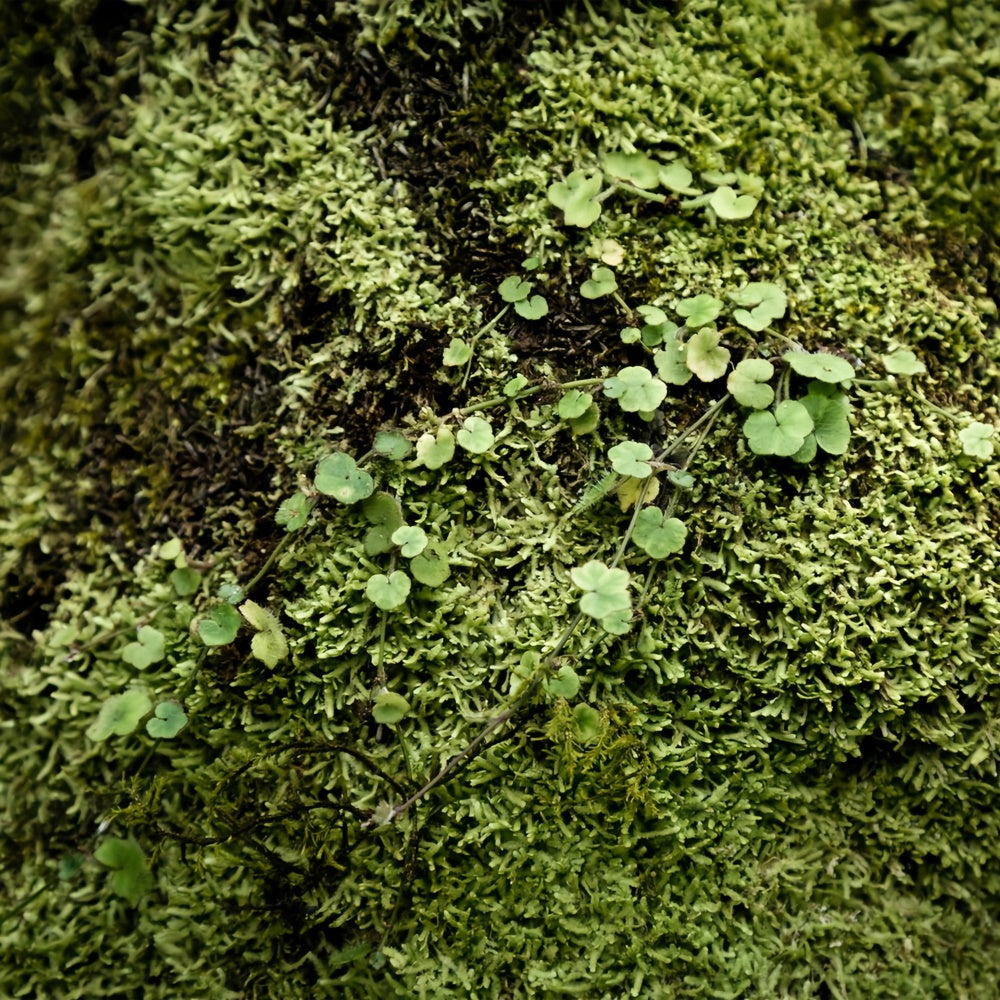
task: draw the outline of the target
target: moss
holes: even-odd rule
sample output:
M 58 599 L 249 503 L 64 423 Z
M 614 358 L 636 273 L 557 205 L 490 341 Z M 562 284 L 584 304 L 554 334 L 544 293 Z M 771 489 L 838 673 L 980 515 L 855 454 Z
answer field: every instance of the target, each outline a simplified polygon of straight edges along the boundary
M 877 135 L 884 100 L 855 69 L 858 49 L 902 8 L 875 9 L 857 26 L 817 23 L 807 7 L 759 0 L 749 5 L 579 5 L 530 36 L 502 5 L 350 4 L 178 12 L 157 4 L 125 40 L 134 57 L 97 97 L 102 127 L 86 137 L 91 177 L 46 137 L 43 180 L 17 175 L 3 204 L 16 234 L 3 266 L 5 386 L 12 388 L 0 522 L 5 625 L 0 633 L 0 699 L 4 731 L 3 884 L 17 908 L 3 917 L 4 993 L 145 996 L 993 996 L 998 971 L 996 750 L 998 657 L 997 468 L 964 455 L 954 430 L 967 415 L 994 421 L 998 356 L 982 234 L 914 186 L 874 177 L 857 137 Z M 407 461 L 365 460 L 381 488 L 450 553 L 451 577 L 383 617 L 364 595 L 367 579 L 392 561 L 364 551 L 365 514 L 323 499 L 313 526 L 289 538 L 248 596 L 277 614 L 291 653 L 273 669 L 251 656 L 249 634 L 211 650 L 194 634 L 222 582 L 251 580 L 279 541 L 272 510 L 330 449 L 363 453 L 384 421 L 416 437 L 470 397 L 438 364 L 449 338 L 472 334 L 498 309 L 490 290 L 533 250 L 551 315 L 535 326 L 504 321 L 478 343 L 473 387 L 489 394 L 515 373 L 597 378 L 633 362 L 612 307 L 577 299 L 593 236 L 615 237 L 628 251 L 618 279 L 627 300 L 662 303 L 768 278 L 788 288 L 787 337 L 854 356 L 872 376 L 891 347 L 915 349 L 930 369 L 914 386 L 854 388 L 851 451 L 806 467 L 751 455 L 734 412 L 721 415 L 692 468 L 696 482 L 680 503 L 690 533 L 683 554 L 655 567 L 628 636 L 577 628 L 559 649 L 582 683 L 577 696 L 511 699 L 521 665 L 553 649 L 575 613 L 570 570 L 590 557 L 609 559 L 628 519 L 609 498 L 567 518 L 587 482 L 603 474 L 607 447 L 638 428 L 608 405 L 596 433 L 573 439 L 552 420 L 553 391 L 492 411 L 497 449 L 431 471 Z M 544 196 L 550 181 L 618 146 L 683 157 L 695 169 L 743 168 L 764 178 L 762 205 L 740 225 L 615 200 L 591 233 L 564 229 Z M 443 88 L 447 36 L 462 37 L 456 54 L 527 50 L 524 63 L 469 73 L 471 120 L 435 131 L 492 148 L 492 170 L 462 169 L 458 139 L 435 178 L 430 112 L 408 113 L 404 91 L 430 64 Z M 85 735 L 106 697 L 132 687 L 184 703 L 190 721 L 176 739 L 153 743 L 142 730 L 97 744 Z M 118 898 L 93 853 L 105 835 L 134 835 L 157 882 L 135 907 Z M 380 824 L 506 707 L 513 713 L 454 773 L 391 822 Z M 175 534 L 205 576 L 195 594 L 178 594 L 160 544 Z M 145 623 L 166 635 L 165 657 L 138 671 L 121 654 Z M 680 394 L 653 434 L 676 434 L 712 397 L 703 387 Z M 373 720 L 372 699 L 383 684 L 406 697 L 410 713 L 395 727 Z M 87 858 L 78 876 L 60 879 L 60 859 L 78 850 Z M 572 710 L 592 705 L 598 730 L 584 739 Z M 927 58 L 950 59 L 952 34 L 935 35 Z M 441 114 L 459 119 L 460 73 Z M 330 88 L 329 68 L 353 62 L 345 83 Z M 380 79 L 401 93 L 377 108 Z M 943 276 L 972 247 L 967 269 Z M 636 582 L 649 566 L 629 553 Z

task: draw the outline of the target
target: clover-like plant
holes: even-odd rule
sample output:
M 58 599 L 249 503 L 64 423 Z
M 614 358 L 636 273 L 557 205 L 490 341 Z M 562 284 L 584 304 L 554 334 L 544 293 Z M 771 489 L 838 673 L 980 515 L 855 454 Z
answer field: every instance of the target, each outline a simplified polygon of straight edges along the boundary
M 794 400 L 784 400 L 775 407 L 774 411 L 757 411 L 749 415 L 743 425 L 743 431 L 747 438 L 751 451 L 758 455 L 792 456 L 802 448 L 814 426 L 808 411 L 802 403 Z
M 850 438 L 849 405 L 848 397 L 834 385 L 820 381 L 815 381 L 810 384 L 807 394 L 800 401 L 808 412 L 813 422 L 813 429 L 809 437 L 814 439 L 817 446 L 830 455 L 841 455 L 847 452 Z M 794 457 L 800 461 L 810 461 L 816 450 L 812 448 L 813 454 L 805 453 L 808 457 L 801 456 L 797 453 Z M 805 446 L 809 445 L 808 437 Z
M 649 477 L 653 471 L 652 467 L 649 463 L 653 458 L 654 453 L 648 444 L 631 441 L 624 441 L 609 449 L 608 456 L 611 461 L 612 467 L 619 475 L 641 479 Z
M 693 376 L 693 372 L 686 362 L 687 356 L 687 346 L 676 339 L 668 338 L 661 349 L 654 350 L 653 359 L 659 378 L 666 384 L 680 386 L 687 384 Z
M 162 632 L 151 626 L 141 626 L 137 631 L 137 640 L 129 643 L 124 647 L 121 654 L 124 661 L 141 670 L 164 659 L 165 655 L 165 638 Z
M 631 601 L 628 591 L 629 575 L 626 570 L 610 567 L 598 560 L 592 560 L 570 571 L 570 577 L 574 585 L 585 592 L 579 603 L 580 609 L 583 613 L 600 621 L 605 630 L 613 634 L 622 634 L 628 630 L 628 624 L 631 613 Z
M 771 282 L 750 282 L 728 295 L 730 299 L 738 307 L 733 314 L 734 320 L 751 331 L 759 332 L 767 328 L 775 320 L 784 316 L 787 306 L 787 296 L 781 287 Z
M 101 864 L 113 870 L 110 881 L 112 892 L 134 905 L 154 886 L 154 880 L 141 847 L 134 838 L 107 837 L 95 850 L 94 857 Z
M 543 683 L 544 688 L 549 695 L 559 698 L 570 699 L 576 696 L 580 688 L 580 679 L 573 667 L 564 663 L 556 671 L 553 675 L 545 679 Z
M 718 317 L 723 305 L 722 301 L 713 296 L 704 293 L 682 300 L 676 305 L 676 310 L 679 315 L 685 318 L 685 326 L 691 330 L 704 326 L 712 322 Z
M 411 559 L 417 556 L 425 550 L 429 540 L 423 529 L 418 526 L 411 526 L 403 525 L 394 531 L 391 538 L 393 544 L 399 546 L 401 555 L 406 558 Z
M 275 522 L 285 528 L 286 532 L 292 532 L 298 530 L 307 523 L 312 507 L 309 499 L 304 492 L 299 491 L 281 502 L 275 514 Z
M 378 454 L 393 461 L 400 461 L 408 455 L 412 448 L 411 444 L 401 432 L 383 428 L 376 433 L 372 449 Z
M 648 412 L 655 411 L 666 397 L 667 389 L 665 383 L 653 376 L 647 368 L 640 366 L 629 366 L 620 370 L 617 375 L 607 378 L 604 383 L 604 393 L 611 398 L 617 399 L 622 409 L 627 412 Z
M 431 470 L 436 470 L 442 467 L 453 458 L 455 450 L 455 438 L 452 432 L 446 427 L 440 427 L 435 435 L 429 432 L 422 434 L 416 443 L 416 461 Z
M 172 739 L 182 730 L 187 723 L 187 716 L 182 705 L 174 700 L 160 701 L 155 707 L 153 717 L 148 720 L 145 727 L 148 734 L 155 739 Z
M 404 525 L 404 518 L 399 502 L 390 494 L 380 491 L 365 501 L 362 506 L 362 513 L 371 526 L 365 534 L 363 544 L 366 555 L 372 556 L 391 551 L 394 544 L 392 537 L 394 532 Z
M 919 360 L 912 351 L 904 349 L 898 349 L 890 353 L 881 355 L 881 359 L 886 371 L 891 374 L 910 376 L 925 373 L 927 369 L 923 362 Z
M 829 383 L 842 383 L 851 381 L 855 375 L 854 367 L 849 361 L 836 355 L 824 352 L 787 351 L 782 357 L 794 371 L 800 375 Z
M 234 607 L 229 603 L 222 603 L 210 609 L 208 617 L 198 621 L 196 628 L 198 635 L 206 645 L 211 647 L 226 645 L 234 640 L 241 624 L 241 617 Z M 242 600 L 242 590 L 237 600 Z
M 255 631 L 251 641 L 251 653 L 259 660 L 272 669 L 288 655 L 288 645 L 277 618 L 269 611 L 254 601 L 248 599 L 239 608 L 240 614 Z
M 399 694 L 383 688 L 375 697 L 372 709 L 372 716 L 378 724 L 393 726 L 399 723 L 410 712 L 410 705 L 406 698 Z
M 548 198 L 551 203 L 563 211 L 565 224 L 587 229 L 601 215 L 601 203 L 596 199 L 603 187 L 603 178 L 600 173 L 588 174 L 582 170 L 572 171 L 564 182 L 555 182 L 548 187 Z
M 573 730 L 577 740 L 582 743 L 591 743 L 598 739 L 602 730 L 600 712 L 586 703 L 582 703 L 575 706 L 572 715 Z
M 640 152 L 625 153 L 621 152 L 609 152 L 603 157 L 602 164 L 606 173 L 617 180 L 626 182 L 642 190 L 650 190 L 660 185 L 660 175 L 663 165 L 655 161 L 645 154 Z
M 152 703 L 147 693 L 139 688 L 133 688 L 120 694 L 109 697 L 102 705 L 95 720 L 85 733 L 94 743 L 108 739 L 111 735 L 127 735 L 135 730 L 143 718 L 149 714 L 152 709 Z
M 686 525 L 677 517 L 667 517 L 658 507 L 646 506 L 637 514 L 631 538 L 634 543 L 653 558 L 659 559 L 680 551 L 683 547 L 687 533 Z
M 758 205 L 758 199 L 750 194 L 738 194 L 735 189 L 728 185 L 722 185 L 711 194 L 708 200 L 709 205 L 720 219 L 727 220 L 742 220 L 748 218 Z
M 411 581 L 408 575 L 400 570 L 396 570 L 388 575 L 382 574 L 374 574 L 367 582 L 365 590 L 365 596 L 384 612 L 394 610 L 404 604 L 411 590 Z
M 440 586 L 450 578 L 450 567 L 449 554 L 443 543 L 439 541 L 430 541 L 421 553 L 412 558 L 409 564 L 410 573 L 419 583 L 433 588 Z
M 488 451 L 496 441 L 490 422 L 480 416 L 472 415 L 465 418 L 462 428 L 456 433 L 456 441 L 464 449 L 473 454 L 482 454 Z
M 616 278 L 612 269 L 602 266 L 593 266 L 591 272 L 591 278 L 583 282 L 580 288 L 580 294 L 586 299 L 596 299 L 614 293 L 618 287 Z
M 576 389 L 569 389 L 560 397 L 556 409 L 557 414 L 562 420 L 569 421 L 583 416 L 590 408 L 592 404 L 592 398 L 589 394 Z
M 729 350 L 720 346 L 721 332 L 713 326 L 705 326 L 698 330 L 688 341 L 686 347 L 685 364 L 701 381 L 706 382 L 720 378 L 728 367 L 731 355 Z
M 958 435 L 963 452 L 966 456 L 983 459 L 987 459 L 992 456 L 994 449 L 994 443 L 993 438 L 995 429 L 993 425 L 973 420 L 959 431 Z
M 727 378 L 727 390 L 741 405 L 757 410 L 766 409 L 774 400 L 774 390 L 768 383 L 774 373 L 774 366 L 768 361 L 764 359 L 747 358 L 740 361 Z
M 374 481 L 368 473 L 358 468 L 354 459 L 344 452 L 338 452 L 320 461 L 317 466 L 314 481 L 316 489 L 321 493 L 332 496 L 343 504 L 352 504 L 370 497 L 374 490 Z

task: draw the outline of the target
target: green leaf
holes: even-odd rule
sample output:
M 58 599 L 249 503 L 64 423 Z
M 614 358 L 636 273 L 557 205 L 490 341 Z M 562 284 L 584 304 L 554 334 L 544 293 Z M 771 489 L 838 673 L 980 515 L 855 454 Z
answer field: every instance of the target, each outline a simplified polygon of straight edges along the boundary
M 648 348 L 654 348 L 666 342 L 674 342 L 679 328 L 673 321 L 669 321 L 658 325 L 646 325 L 640 330 L 642 344 Z
M 988 459 L 993 454 L 994 448 L 993 438 L 995 427 L 991 424 L 978 421 L 973 421 L 959 431 L 958 436 L 961 443 L 963 452 L 966 456 L 983 459 Z
M 455 449 L 455 437 L 447 427 L 440 427 L 436 435 L 427 432 L 420 436 L 416 444 L 416 460 L 427 468 L 433 470 L 440 468 L 453 458 Z
M 607 567 L 604 563 L 598 560 L 591 560 L 583 566 L 572 569 L 569 574 L 572 582 L 585 593 L 580 602 L 580 609 L 586 614 L 599 620 L 615 612 L 623 612 L 630 609 L 630 598 L 628 592 L 629 574 L 625 570 Z
M 643 479 L 651 475 L 653 470 L 649 463 L 653 456 L 653 450 L 645 443 L 625 441 L 609 449 L 608 454 L 613 469 L 620 475 Z
M 847 452 L 850 440 L 849 403 L 847 396 L 837 390 L 835 386 L 820 382 L 812 382 L 806 395 L 801 401 L 811 416 L 814 425 L 813 432 L 817 445 L 830 455 L 841 455 Z
M 680 551 L 683 547 L 687 533 L 685 523 L 674 517 L 666 517 L 662 511 L 655 507 L 645 507 L 637 514 L 632 535 L 632 540 L 652 558 L 662 558 Z
M 267 630 L 258 632 L 251 638 L 251 652 L 254 657 L 272 669 L 288 655 L 288 646 L 284 636 L 280 630 Z
M 855 370 L 849 361 L 835 355 L 823 352 L 812 353 L 797 351 L 788 351 L 782 357 L 796 373 L 805 377 L 814 378 L 827 383 L 838 383 L 850 381 L 855 376 Z
M 311 509 L 309 499 L 303 492 L 298 492 L 282 501 L 275 514 L 276 523 L 285 527 L 286 532 L 293 532 L 304 526 L 308 520 Z
M 168 561 L 174 561 L 180 556 L 183 550 L 182 544 L 178 538 L 175 537 L 160 545 L 158 554 L 161 559 Z
M 410 573 L 420 583 L 431 588 L 441 586 L 450 576 L 450 566 L 447 552 L 439 542 L 430 543 L 420 554 L 413 558 L 409 564 Z
M 529 298 L 515 303 L 514 308 L 515 312 L 524 319 L 535 320 L 544 317 L 548 312 L 548 308 L 547 303 L 544 297 L 540 295 L 534 295 Z
M 227 582 L 220 585 L 217 594 L 218 598 L 232 605 L 240 603 L 245 598 L 245 593 L 242 587 L 237 583 Z
M 624 327 L 620 332 L 620 336 L 623 343 L 628 344 L 640 342 L 641 336 L 641 332 L 639 328 L 629 326 L 631 327 Z
M 142 896 L 153 888 L 154 880 L 141 848 L 134 838 L 125 839 L 114 837 L 107 837 L 94 852 L 95 860 L 113 870 L 110 882 L 112 891 L 135 906 Z
M 722 301 L 705 293 L 682 300 L 676 307 L 676 312 L 686 320 L 685 325 L 688 329 L 694 329 L 711 323 L 718 317 L 723 305 Z
M 201 572 L 194 568 L 187 566 L 182 566 L 172 571 L 169 575 L 169 580 L 178 596 L 184 597 L 194 594 L 199 588 L 202 578 Z
M 527 271 L 532 271 L 537 269 L 540 265 L 540 259 L 535 256 L 531 256 L 522 260 L 521 267 Z
M 73 878 L 80 872 L 86 860 L 85 855 L 78 851 L 68 851 L 60 857 L 57 868 L 57 875 L 60 880 L 67 881 Z
M 467 342 L 462 339 L 457 337 L 453 337 L 450 342 L 448 347 L 444 350 L 441 363 L 445 366 L 460 366 L 466 364 L 471 358 L 473 353 L 472 348 Z
M 399 461 L 407 456 L 411 449 L 410 443 L 402 433 L 394 430 L 381 430 L 376 433 L 373 446 L 374 450 L 379 454 L 389 459 Z
M 120 694 L 109 697 L 102 705 L 95 720 L 86 731 L 86 735 L 94 742 L 100 742 L 114 735 L 125 735 L 134 731 L 143 717 L 152 710 L 152 702 L 144 691 L 134 688 Z
M 412 558 L 424 551 L 428 543 L 428 537 L 420 526 L 410 526 L 402 525 L 392 535 L 392 543 L 400 547 L 400 554 L 406 558 Z
M 371 577 L 367 582 L 365 590 L 366 597 L 382 610 L 389 611 L 397 608 L 404 604 L 410 592 L 411 582 L 406 573 L 396 570 L 389 575 L 377 574 Z
M 199 621 L 197 627 L 197 633 L 205 644 L 212 647 L 225 645 L 233 641 L 238 631 L 241 621 L 240 615 L 230 603 L 217 605 L 210 610 L 208 618 Z M 237 599 L 242 599 L 242 590 L 238 588 L 241 596 Z
M 121 655 L 123 660 L 139 669 L 144 669 L 157 662 L 161 661 L 165 655 L 165 639 L 163 633 L 151 626 L 142 626 L 137 631 L 137 640 L 126 645 L 123 649 Z
M 610 294 L 617 290 L 617 282 L 614 274 L 609 268 L 602 266 L 593 266 L 591 272 L 591 278 L 582 283 L 579 294 L 588 299 L 596 299 Z
M 239 611 L 250 626 L 256 630 L 261 631 L 280 630 L 280 624 L 276 616 L 256 602 L 248 599 L 240 606 Z
M 522 374 L 518 374 L 511 378 L 503 387 L 503 394 L 509 398 L 517 396 L 529 383 L 527 378 Z
M 814 427 L 808 411 L 801 403 L 793 400 L 786 400 L 778 404 L 773 413 L 769 411 L 757 411 L 748 416 L 743 426 L 751 451 L 759 455 L 793 456 L 802 446 Z
M 762 359 L 744 359 L 738 363 L 727 379 L 727 390 L 743 406 L 761 410 L 769 407 L 774 398 L 774 390 L 767 383 L 774 373 L 774 367 L 769 361 Z
M 523 300 L 527 298 L 533 286 L 532 282 L 526 280 L 515 274 L 508 277 L 502 281 L 498 288 L 499 293 L 502 299 L 509 303 L 515 303 Z
M 184 727 L 187 723 L 187 716 L 179 701 L 167 700 L 157 704 L 154 711 L 154 718 L 149 719 L 146 724 L 146 731 L 152 737 L 158 739 L 170 739 L 176 736 Z
M 900 349 L 891 353 L 881 355 L 881 359 L 885 368 L 888 373 L 906 376 L 916 375 L 926 372 L 926 367 L 911 350 Z
M 667 339 L 662 349 L 655 350 L 653 354 L 654 363 L 660 378 L 666 384 L 679 386 L 687 384 L 694 375 L 686 363 L 687 349 L 685 344 L 673 339 Z
M 563 394 L 557 405 L 557 415 L 564 420 L 570 420 L 583 416 L 591 406 L 592 398 L 589 394 L 576 389 L 570 389 Z
M 314 481 L 316 489 L 323 494 L 332 496 L 343 504 L 352 504 L 371 496 L 374 490 L 374 481 L 368 473 L 357 468 L 355 461 L 351 456 L 343 452 L 339 452 L 320 461 L 317 467 Z
M 748 194 L 738 195 L 734 189 L 726 184 L 716 189 L 709 198 L 708 203 L 716 213 L 719 218 L 725 220 L 740 220 L 748 218 L 757 206 L 758 199 Z
M 806 464 L 812 461 L 815 457 L 818 451 L 818 447 L 816 437 L 814 433 L 810 433 L 806 438 L 801 448 L 791 456 L 792 460 L 802 464 Z
M 367 555 L 372 556 L 391 551 L 393 547 L 392 534 L 405 523 L 400 505 L 396 498 L 386 492 L 378 492 L 365 501 L 362 506 L 362 512 L 371 526 L 364 536 L 364 550 Z
M 578 693 L 580 686 L 580 680 L 574 669 L 569 664 L 562 664 L 554 675 L 546 679 L 543 685 L 547 693 L 554 697 L 569 699 L 573 698 Z
M 784 316 L 787 306 L 787 297 L 782 287 L 770 282 L 750 282 L 728 296 L 736 306 L 744 307 L 735 310 L 733 316 L 736 322 L 753 331 L 760 332 L 770 325 L 775 320 Z
M 667 479 L 676 487 L 680 489 L 690 489 L 694 486 L 695 480 L 693 476 L 688 472 L 682 469 L 674 469 L 667 472 Z
M 659 326 L 669 322 L 667 315 L 661 308 L 651 305 L 640 305 L 636 308 L 636 312 L 643 318 L 645 325 L 652 326 Z
M 579 417 L 567 419 L 566 423 L 570 429 L 573 436 L 578 436 L 590 433 L 595 430 L 599 423 L 600 415 L 600 409 L 596 402 L 592 402 L 587 410 Z
M 651 190 L 659 185 L 662 165 L 653 160 L 645 154 L 640 152 L 627 153 L 623 152 L 611 152 L 602 157 L 602 164 L 607 174 L 618 180 L 623 180 L 643 190 Z
M 731 356 L 729 350 L 720 346 L 721 332 L 714 327 L 703 327 L 688 340 L 685 361 L 686 366 L 703 382 L 713 381 L 725 374 Z
M 578 740 L 583 743 L 591 743 L 601 735 L 601 717 L 599 712 L 588 704 L 582 703 L 575 706 L 572 717 L 574 731 Z
M 617 375 L 606 379 L 604 383 L 604 394 L 617 400 L 622 409 L 627 412 L 654 411 L 665 399 L 667 390 L 665 384 L 649 372 L 644 366 L 629 366 L 619 371 Z
M 458 431 L 456 436 L 457 442 L 462 448 L 473 454 L 482 454 L 488 451 L 495 442 L 495 436 L 489 422 L 481 417 L 473 415 L 465 418 L 462 428 Z
M 392 726 L 397 724 L 410 712 L 410 706 L 406 698 L 399 694 L 388 690 L 383 690 L 374 699 L 372 711 L 372 716 L 377 723 Z
M 690 170 L 683 164 L 676 161 L 660 168 L 659 179 L 661 185 L 676 193 L 688 195 L 693 195 L 699 192 L 692 187 L 693 176 Z
M 617 635 L 624 635 L 629 631 L 631 619 L 631 609 L 621 609 L 610 613 L 600 619 L 600 623 L 603 629 L 610 634 Z
M 565 224 L 584 228 L 589 227 L 601 215 L 601 204 L 595 199 L 600 193 L 604 179 L 600 173 L 589 175 L 580 169 L 572 172 L 564 182 L 554 182 L 547 191 L 549 201 L 564 212 Z

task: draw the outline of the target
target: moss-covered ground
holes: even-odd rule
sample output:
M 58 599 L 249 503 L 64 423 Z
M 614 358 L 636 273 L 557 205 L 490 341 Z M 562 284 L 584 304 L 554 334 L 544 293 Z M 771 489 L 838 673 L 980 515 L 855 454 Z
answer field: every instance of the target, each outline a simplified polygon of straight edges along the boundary
M 308 997 L 995 998 L 1000 977 L 1000 500 L 998 496 L 1000 15 L 989 0 L 505 3 L 286 0 L 11 3 L 0 8 L 0 849 L 2 997 Z M 695 295 L 727 298 L 748 281 L 779 285 L 788 307 L 764 332 L 719 320 L 731 361 L 799 349 L 849 361 L 849 446 L 804 462 L 752 451 L 724 379 L 677 383 L 649 422 L 605 394 L 604 381 L 653 357 L 622 331 L 640 302 L 668 312 Z M 580 566 L 613 561 L 633 515 L 614 493 L 580 506 L 623 439 L 662 448 L 694 426 L 659 477 L 662 503 L 687 526 L 681 550 L 653 559 L 631 541 L 616 558 L 630 578 L 630 607 L 616 625 L 578 614 Z M 735 184 L 758 203 L 743 219 L 686 204 L 682 190 L 651 199 L 616 190 L 589 228 L 569 225 L 546 193 L 576 170 L 597 172 L 615 151 L 688 167 L 699 191 Z M 373 508 L 316 494 L 318 462 L 339 451 L 353 456 L 409 526 L 421 526 L 441 559 L 418 572 L 398 546 L 371 539 Z M 494 440 L 438 464 L 426 447 L 397 459 L 386 444 L 454 431 L 483 401 Z M 530 279 L 549 307 L 537 320 L 505 307 L 497 286 L 512 273 Z M 557 410 L 568 382 L 586 381 L 600 415 L 590 428 Z M 385 611 L 370 580 L 406 570 L 413 579 L 406 601 Z M 222 587 L 244 609 L 237 637 L 213 644 Z M 612 262 L 621 302 L 579 292 L 602 257 Z M 298 491 L 306 525 L 286 532 L 274 512 Z M 141 703 L 136 718 L 108 722 L 121 694 Z M 774 384 L 800 394 L 804 384 L 788 371 Z M 889 369 L 911 351 L 915 375 Z M 187 724 L 169 734 L 177 704 Z

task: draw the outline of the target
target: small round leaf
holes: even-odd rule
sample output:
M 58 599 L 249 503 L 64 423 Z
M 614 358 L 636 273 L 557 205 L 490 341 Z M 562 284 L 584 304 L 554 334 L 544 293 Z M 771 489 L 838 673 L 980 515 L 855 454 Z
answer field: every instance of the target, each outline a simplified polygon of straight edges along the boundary
M 137 631 L 137 641 L 127 644 L 122 651 L 122 659 L 138 669 L 144 669 L 164 658 L 165 654 L 165 639 L 162 633 L 151 626 L 142 626 Z
M 317 467 L 314 481 L 317 490 L 323 494 L 332 496 L 343 504 L 352 504 L 371 496 L 374 490 L 374 481 L 368 473 L 357 468 L 355 461 L 351 456 L 343 452 L 339 452 L 320 461 Z
M 234 640 L 241 623 L 240 615 L 230 603 L 225 603 L 213 607 L 209 612 L 209 617 L 198 622 L 197 627 L 197 634 L 207 646 L 220 646 L 228 644 Z M 240 595 L 238 599 L 242 599 L 242 589 Z
M 389 575 L 377 574 L 371 577 L 367 582 L 365 590 L 366 597 L 382 610 L 389 611 L 400 607 L 406 600 L 411 588 L 411 582 L 406 573 L 396 570 Z
M 687 533 L 685 523 L 674 517 L 666 517 L 662 511 L 655 507 L 646 507 L 637 514 L 632 536 L 633 541 L 649 555 L 654 558 L 662 558 L 680 551 L 683 547 Z
M 462 428 L 456 434 L 457 443 L 467 451 L 473 454 L 484 454 L 494 445 L 495 437 L 490 424 L 486 419 L 473 415 L 464 419 Z
M 137 689 L 131 689 L 120 694 L 109 697 L 100 708 L 97 718 L 86 731 L 86 735 L 95 742 L 103 741 L 112 735 L 125 735 L 134 731 L 143 717 L 147 715 L 152 708 L 152 702 L 144 691 Z
M 824 352 L 816 352 L 788 351 L 782 357 L 796 373 L 805 377 L 814 378 L 827 383 L 837 383 L 852 380 L 855 374 L 855 370 L 850 362 L 836 355 Z
M 612 467 L 619 475 L 643 479 L 651 475 L 653 470 L 649 463 L 653 457 L 653 450 L 645 443 L 630 441 L 625 441 L 609 449 L 608 456 L 611 461 Z
M 404 525 L 396 529 L 391 536 L 392 543 L 399 546 L 401 555 L 406 558 L 412 558 L 420 554 L 427 547 L 428 541 L 427 534 L 418 526 L 408 526 Z
M 146 731 L 152 737 L 158 739 L 170 739 L 176 736 L 187 723 L 187 716 L 181 704 L 176 701 L 171 700 L 158 703 L 154 711 L 154 717 L 148 720 L 146 724 Z
M 410 712 L 410 706 L 406 698 L 399 694 L 388 690 L 383 690 L 375 697 L 372 710 L 372 716 L 377 723 L 391 726 L 400 722 Z

